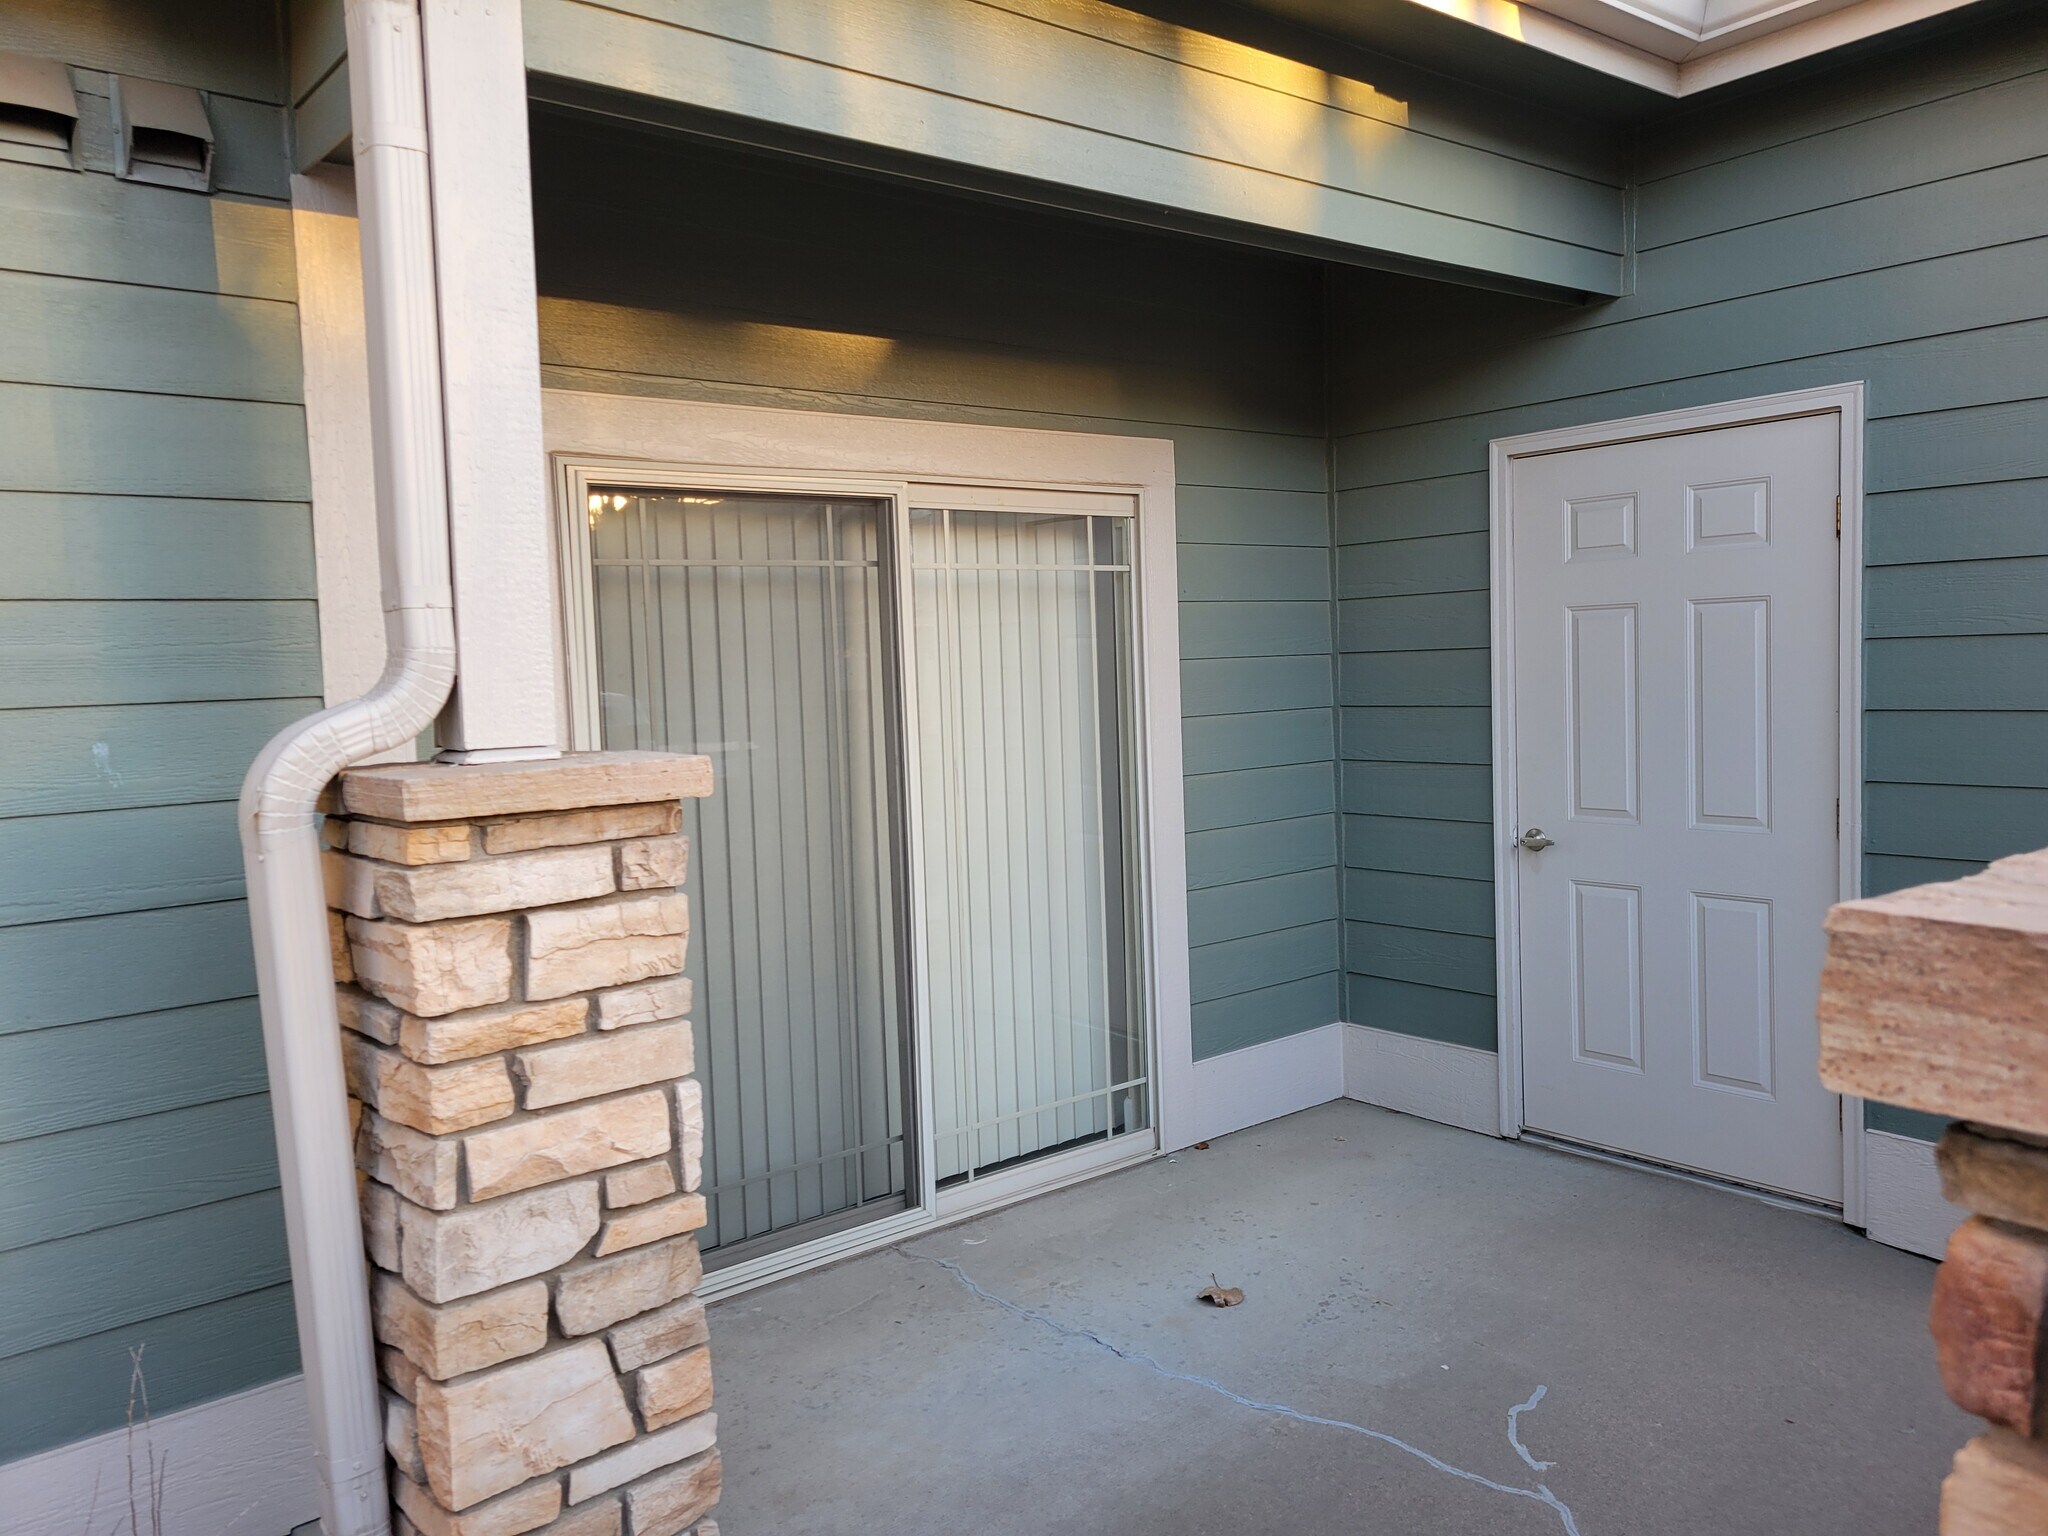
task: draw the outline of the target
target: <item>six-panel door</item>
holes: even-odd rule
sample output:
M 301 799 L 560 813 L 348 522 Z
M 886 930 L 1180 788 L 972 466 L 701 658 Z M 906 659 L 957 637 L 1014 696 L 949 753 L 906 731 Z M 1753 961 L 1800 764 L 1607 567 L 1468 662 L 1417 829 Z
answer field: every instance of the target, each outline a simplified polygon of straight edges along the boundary
M 1519 890 L 1525 1125 L 1556 1136 L 1829 1203 L 1842 1199 L 1839 1103 L 1817 1080 L 1814 1012 L 1826 914 L 1838 883 L 1838 419 L 1830 414 L 1516 459 L 1511 474 L 1515 671 L 1515 783 L 1521 826 L 1499 829 L 1505 838 L 1539 827 L 1555 844 L 1512 853 Z

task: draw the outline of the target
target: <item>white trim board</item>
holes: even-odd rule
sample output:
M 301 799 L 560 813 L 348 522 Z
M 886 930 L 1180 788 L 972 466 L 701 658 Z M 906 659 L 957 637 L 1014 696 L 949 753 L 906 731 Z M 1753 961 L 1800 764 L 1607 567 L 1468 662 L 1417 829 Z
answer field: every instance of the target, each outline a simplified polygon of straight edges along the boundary
M 1197 1060 L 1193 1069 L 1195 1104 L 1192 1140 L 1208 1140 L 1345 1097 L 1345 1025 L 1334 1023 Z
M 386 661 L 375 495 L 360 237 L 352 166 L 320 165 L 291 179 L 294 241 L 324 702 L 331 705 L 360 696 L 376 683 Z
M 1934 1259 L 1942 1258 L 1950 1234 L 1970 1213 L 1943 1198 L 1933 1143 L 1876 1130 L 1862 1132 L 1863 1149 L 1865 1234 L 1880 1243 Z
M 586 494 L 589 483 L 625 478 L 638 482 L 870 496 L 888 500 L 901 539 L 920 487 L 973 500 L 985 488 L 1006 504 L 1019 496 L 1115 497 L 1135 510 L 1135 613 L 1138 732 L 1137 859 L 1144 902 L 1141 971 L 1150 1037 L 1156 1132 L 1138 1149 L 1094 1150 L 1032 1164 L 1014 1178 L 999 1174 L 977 1195 L 938 1192 L 929 1161 L 906 1228 L 958 1219 L 973 1203 L 1025 1198 L 1062 1179 L 1088 1176 L 1110 1163 L 1176 1149 L 1195 1141 L 1186 873 L 1174 453 L 1170 440 L 704 403 L 685 400 L 554 390 L 543 392 L 543 432 L 553 469 L 564 737 L 577 749 L 598 746 L 597 676 Z M 758 1261 L 736 1267 L 723 1283 L 731 1290 L 846 1255 L 870 1241 L 865 1229 Z M 918 1124 L 930 1124 L 930 1049 L 921 1038 L 914 1082 Z M 909 913 L 912 973 L 922 987 L 921 921 Z M 922 866 L 915 817 L 904 828 L 909 867 Z M 917 803 L 915 754 L 904 764 L 906 800 Z M 919 995 L 914 1017 L 925 1021 L 932 1012 Z M 921 902 L 921 887 L 913 881 L 908 899 Z
M 1347 1098 L 1491 1136 L 1499 1136 L 1498 1071 L 1494 1053 L 1357 1024 L 1343 1026 L 1343 1091 Z
M 1356 1024 L 1333 1024 L 1195 1062 L 1197 1140 L 1220 1137 L 1343 1097 L 1485 1135 L 1499 1136 L 1497 1074 L 1494 1053 Z M 1969 1213 L 1943 1200 L 1933 1143 L 1873 1130 L 1859 1134 L 1864 1147 L 1866 1235 L 1874 1241 L 1930 1258 L 1941 1259 L 1950 1233 Z M 1617 1166 L 1642 1166 L 1616 1157 Z
M 138 1503 L 145 1507 L 150 1454 L 163 1470 L 162 1536 L 278 1536 L 320 1516 L 304 1377 L 296 1375 L 153 1418 L 146 1431 L 121 1429 L 0 1465 L 0 1529 L 23 1536 L 104 1536 L 108 1521 L 126 1525 L 132 1449 Z
M 1837 900 L 1853 900 L 1862 895 L 1863 539 L 1864 384 L 1852 382 L 1502 438 L 1490 443 L 1489 504 L 1495 932 L 1498 1010 L 1497 1123 L 1501 1135 L 1518 1136 L 1522 1125 L 1522 1040 L 1520 1007 L 1519 894 L 1515 871 L 1515 829 L 1522 824 L 1516 797 L 1516 674 L 1512 528 L 1508 515 L 1512 465 L 1519 458 L 1829 413 L 1839 417 L 1838 720 Z M 1861 1099 L 1846 1097 L 1842 1101 L 1843 1222 L 1864 1225 L 1864 1152 Z

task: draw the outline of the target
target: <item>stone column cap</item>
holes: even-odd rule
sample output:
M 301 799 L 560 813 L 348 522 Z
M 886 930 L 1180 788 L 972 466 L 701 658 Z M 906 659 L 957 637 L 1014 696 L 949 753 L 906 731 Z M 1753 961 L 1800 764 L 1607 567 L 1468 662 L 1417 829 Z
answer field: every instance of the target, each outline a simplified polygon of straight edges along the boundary
M 566 754 L 552 759 L 452 765 L 432 762 L 383 764 L 348 770 L 341 779 L 340 808 L 343 812 L 399 822 L 465 820 L 703 797 L 712 794 L 713 772 L 709 756 L 633 751 Z

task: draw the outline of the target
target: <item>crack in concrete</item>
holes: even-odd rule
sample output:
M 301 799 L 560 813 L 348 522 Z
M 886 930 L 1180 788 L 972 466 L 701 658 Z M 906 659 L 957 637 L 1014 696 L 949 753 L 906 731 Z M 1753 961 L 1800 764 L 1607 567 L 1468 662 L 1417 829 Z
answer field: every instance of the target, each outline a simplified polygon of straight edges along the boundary
M 1531 1469 L 1539 1472 L 1547 1470 L 1556 1464 L 1552 1461 L 1539 1461 L 1529 1451 L 1519 1438 L 1517 1424 L 1519 1415 L 1535 1408 L 1547 1393 L 1547 1386 L 1538 1385 L 1529 1399 L 1508 1411 L 1508 1438 L 1515 1451 Z
M 1146 1353 L 1114 1342 L 1087 1328 L 1066 1323 L 985 1289 L 959 1263 L 899 1248 L 905 1259 L 943 1269 L 976 1297 L 1023 1318 L 1063 1338 L 1085 1342 L 1169 1380 L 1195 1386 L 1252 1411 L 1363 1436 L 1404 1453 L 1445 1474 L 1509 1496 L 1530 1500 L 1548 1506 L 1559 1518 L 1566 1536 L 1581 1536 L 1572 1510 L 1542 1482 L 1530 1488 L 1503 1483 L 1454 1465 L 1387 1432 L 1338 1419 L 1308 1413 L 1285 1404 L 1264 1402 L 1245 1396 L 1210 1378 L 1171 1369 Z M 1521 1445 L 1515 1427 L 1516 1416 L 1536 1406 L 1548 1389 L 1540 1385 L 1528 1401 L 1509 1411 L 1509 1440 L 1522 1459 L 1538 1472 L 1554 1464 L 1536 1462 Z

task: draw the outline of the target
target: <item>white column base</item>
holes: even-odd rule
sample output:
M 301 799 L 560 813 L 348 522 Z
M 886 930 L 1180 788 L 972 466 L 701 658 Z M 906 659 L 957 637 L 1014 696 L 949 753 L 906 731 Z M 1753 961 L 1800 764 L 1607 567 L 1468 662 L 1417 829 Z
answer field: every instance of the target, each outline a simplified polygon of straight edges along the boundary
M 1344 1097 L 1343 1025 L 1334 1023 L 1197 1061 L 1193 1068 L 1195 1099 L 1192 1140 L 1207 1140 Z
M 1933 1143 L 1875 1130 L 1863 1131 L 1865 1190 L 1864 1218 L 1866 1234 L 1877 1242 L 1933 1258 L 1942 1258 L 1950 1234 L 1970 1213 L 1943 1199 Z
M 1401 1034 L 1368 1026 L 1344 1025 L 1344 1094 L 1349 1098 L 1488 1135 L 1499 1136 L 1499 1067 L 1494 1053 Z

